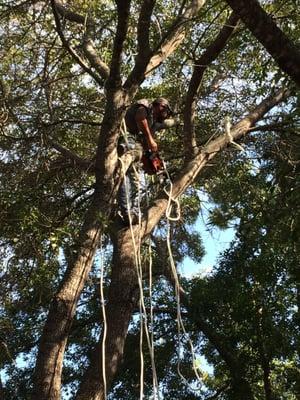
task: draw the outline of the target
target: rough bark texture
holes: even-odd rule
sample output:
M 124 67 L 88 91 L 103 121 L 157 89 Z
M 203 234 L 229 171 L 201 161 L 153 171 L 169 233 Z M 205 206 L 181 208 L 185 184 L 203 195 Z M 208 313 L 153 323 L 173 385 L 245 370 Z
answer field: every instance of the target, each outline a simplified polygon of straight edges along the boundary
M 115 172 L 118 160 L 116 148 L 120 125 L 125 112 L 126 95 L 120 88 L 120 73 L 121 55 L 127 32 L 130 2 L 129 0 L 118 2 L 118 22 L 112 57 L 112 66 L 107 83 L 107 103 L 98 143 L 95 168 L 96 176 L 96 185 L 92 204 L 87 212 L 77 244 L 77 253 L 73 260 L 69 260 L 69 265 L 59 289 L 51 305 L 40 342 L 35 371 L 33 399 L 40 400 L 60 400 L 61 378 L 64 352 L 79 298 L 93 263 L 99 240 L 106 219 L 111 213 L 113 206 L 113 195 L 116 191 Z M 52 0 L 52 6 L 58 32 L 65 47 L 70 50 L 61 31 L 59 17 L 54 0 Z M 74 56 L 71 50 L 70 54 Z
M 226 0 L 230 6 L 240 17 L 247 27 L 257 39 L 265 48 L 274 59 L 282 70 L 286 73 L 300 86 L 300 52 L 296 45 L 285 35 L 272 19 L 263 9 L 257 0 Z
M 85 51 L 90 53 L 89 61 L 98 72 L 98 76 L 94 75 L 89 67 L 81 61 L 65 39 L 59 19 L 59 12 L 73 22 L 83 23 L 82 17 L 66 11 L 59 1 L 52 0 L 57 29 L 63 43 L 73 58 L 100 84 L 106 78 L 105 85 L 107 102 L 98 143 L 95 166 L 96 184 L 92 205 L 87 212 L 77 243 L 77 250 L 73 260 L 69 260 L 68 267 L 58 291 L 52 303 L 40 342 L 36 366 L 33 400 L 60 400 L 61 377 L 64 352 L 79 298 L 92 265 L 101 233 L 112 209 L 120 176 L 118 167 L 117 144 L 120 127 L 125 111 L 143 79 L 180 45 L 185 35 L 186 24 L 194 17 L 205 2 L 204 0 L 191 0 L 185 10 L 178 18 L 154 51 L 149 48 L 149 36 L 145 35 L 144 29 L 149 26 L 154 2 L 149 0 L 145 0 L 142 5 L 138 31 L 139 49 L 135 67 L 123 87 L 120 72 L 123 48 L 126 39 L 130 5 L 130 0 L 116 0 L 118 15 L 118 22 L 110 67 L 101 64 L 101 60 L 97 58 L 91 43 L 87 37 Z M 108 323 L 108 333 L 106 345 L 106 370 L 108 388 L 122 359 L 125 340 L 131 316 L 135 306 L 136 273 L 133 258 L 133 250 L 130 231 L 120 231 L 114 242 L 114 264 L 111 279 L 107 309 Z M 208 161 L 230 143 L 224 135 L 196 154 L 180 173 L 174 182 L 172 195 L 177 198 L 191 184 Z M 99 351 L 99 347 L 93 358 L 77 397 L 79 399 L 103 399 L 104 395 Z M 283 99 L 284 91 L 265 102 L 233 128 L 231 133 L 234 140 L 242 137 L 253 124 L 273 106 Z M 139 234 L 144 238 L 151 232 L 167 208 L 168 201 L 163 192 L 144 216 Z M 147 45 L 145 50 L 141 44 L 144 39 Z M 67 151 L 60 146 L 59 152 Z M 134 235 L 138 235 L 137 227 Z
M 73 260 L 69 260 L 69 264 L 61 285 L 51 305 L 40 342 L 35 372 L 35 381 L 33 399 L 40 400 L 47 399 L 52 400 L 60 398 L 61 376 L 64 352 L 79 298 L 93 263 L 95 253 L 98 247 L 100 236 L 113 208 L 113 203 L 121 176 L 116 167 L 117 163 L 117 155 L 115 151 L 118 129 L 122 119 L 122 115 L 119 111 L 120 104 L 120 96 L 113 96 L 114 102 L 110 102 L 108 115 L 114 114 L 114 119 L 107 118 L 107 122 L 102 124 L 102 133 L 98 153 L 103 149 L 104 155 L 98 155 L 96 163 L 96 186 L 92 204 L 88 211 L 77 243 L 77 252 Z M 125 165 L 128 165 L 132 159 L 132 154 L 124 156 Z M 107 147 L 102 147 L 103 138 L 107 138 Z
M 129 324 L 133 312 L 136 307 L 137 301 L 136 297 L 138 288 L 137 273 L 134 261 L 134 254 L 131 234 L 129 230 L 120 230 L 114 241 L 113 266 L 112 270 L 111 283 L 108 296 L 108 303 L 106 307 L 107 323 L 107 338 L 105 344 L 105 357 L 106 379 L 107 387 L 109 388 L 119 366 L 122 361 L 125 342 Z M 93 355 L 90 366 L 85 375 L 75 400 L 99 400 L 104 399 L 104 388 L 102 372 L 102 353 L 101 349 L 102 337 Z

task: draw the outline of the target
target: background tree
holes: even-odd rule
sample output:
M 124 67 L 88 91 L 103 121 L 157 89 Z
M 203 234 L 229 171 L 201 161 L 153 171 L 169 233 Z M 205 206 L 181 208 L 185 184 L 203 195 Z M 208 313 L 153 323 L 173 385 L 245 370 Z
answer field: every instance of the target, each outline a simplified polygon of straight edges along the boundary
M 286 397 L 293 400 L 299 393 L 299 370 L 297 350 L 299 341 L 299 271 L 297 262 L 299 217 L 297 213 L 298 129 L 297 101 L 293 87 L 265 50 L 238 20 L 244 20 L 245 10 L 232 15 L 225 2 L 185 1 L 179 3 L 147 0 L 143 1 L 71 2 L 67 5 L 54 1 L 3 2 L 1 6 L 1 164 L 1 256 L 3 267 L 1 274 L 1 362 L 5 396 L 9 399 L 55 399 L 72 397 L 78 399 L 102 399 L 111 388 L 110 398 L 137 398 L 139 394 L 138 337 L 140 328 L 135 317 L 141 297 L 135 255 L 141 253 L 140 277 L 146 293 L 150 286 L 149 257 L 145 243 L 151 248 L 154 285 L 151 292 L 156 313 L 151 328 L 156 349 L 156 373 L 163 398 L 208 398 L 241 399 Z M 116 148 L 125 111 L 135 98 L 161 96 L 170 97 L 182 123 L 159 138 L 161 151 L 168 164 L 173 183 L 172 196 L 181 200 L 182 218 L 169 226 L 164 218 L 169 202 L 166 193 L 153 184 L 148 205 L 142 207 L 142 222 L 132 230 L 121 227 L 116 221 L 116 194 L 123 175 Z M 209 219 L 213 226 L 226 227 L 233 222 L 237 230 L 237 238 L 210 277 L 180 282 L 186 291 L 181 297 L 183 319 L 198 355 L 204 353 L 214 368 L 210 376 L 192 358 L 186 334 L 182 336 L 181 367 L 185 380 L 179 382 L 177 372 L 176 301 L 165 238 L 169 233 L 175 262 L 180 264 L 188 253 L 198 262 L 204 253 L 196 222 L 201 212 L 203 190 L 215 206 Z M 262 5 L 291 43 L 299 36 L 294 2 L 274 1 Z M 104 257 L 105 268 L 106 327 L 105 364 L 101 359 L 104 328 L 99 289 L 100 260 Z M 146 370 L 144 391 L 150 397 L 155 392 L 150 355 L 144 340 Z M 136 154 L 126 153 L 122 163 L 127 167 Z M 225 116 L 232 126 L 225 132 L 223 126 Z M 195 379 L 193 368 L 201 375 L 202 385 Z M 145 295 L 146 309 L 150 307 L 149 297 Z M 244 151 L 235 143 L 243 140 Z M 106 384 L 102 379 L 105 366 Z

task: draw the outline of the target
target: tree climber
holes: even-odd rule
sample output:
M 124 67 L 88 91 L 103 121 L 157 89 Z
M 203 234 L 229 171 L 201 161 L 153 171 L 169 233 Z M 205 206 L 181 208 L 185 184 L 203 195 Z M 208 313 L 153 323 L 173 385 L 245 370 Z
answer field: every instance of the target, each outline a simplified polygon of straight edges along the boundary
M 121 140 L 119 144 L 119 155 L 129 150 L 139 153 L 139 163 L 143 154 L 143 164 L 146 172 L 151 173 L 148 168 L 155 167 L 153 161 L 159 159 L 157 155 L 158 147 L 155 137 L 155 132 L 173 126 L 175 122 L 171 117 L 173 113 L 167 99 L 161 97 L 156 99 L 151 103 L 145 99 L 140 100 L 131 106 L 127 111 L 125 116 L 126 132 Z M 129 212 L 130 212 L 132 223 L 135 224 L 138 222 L 139 183 L 139 178 L 134 171 L 134 167 L 138 170 L 137 162 L 130 166 L 124 179 L 120 187 L 118 195 L 118 199 L 122 221 L 125 225 L 129 226 Z

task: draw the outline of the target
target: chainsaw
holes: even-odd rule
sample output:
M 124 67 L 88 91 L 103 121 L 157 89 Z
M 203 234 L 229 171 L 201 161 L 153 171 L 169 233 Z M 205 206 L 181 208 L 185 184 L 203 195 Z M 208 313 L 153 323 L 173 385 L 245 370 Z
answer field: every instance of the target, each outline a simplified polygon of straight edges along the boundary
M 144 151 L 144 152 L 141 160 L 144 171 L 149 175 L 157 175 L 163 173 L 165 170 L 165 168 L 163 160 L 162 160 L 157 152 L 153 152 L 149 150 Z

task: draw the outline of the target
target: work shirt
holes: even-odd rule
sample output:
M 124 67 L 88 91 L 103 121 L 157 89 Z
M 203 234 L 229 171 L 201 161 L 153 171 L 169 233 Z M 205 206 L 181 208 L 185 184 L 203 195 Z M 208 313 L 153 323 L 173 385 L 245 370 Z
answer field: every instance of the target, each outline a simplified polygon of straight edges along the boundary
M 140 140 L 141 140 L 141 136 L 140 138 L 141 133 L 135 120 L 137 111 L 140 107 L 144 107 L 146 112 L 146 117 L 148 124 L 151 130 L 154 120 L 153 122 L 152 104 L 146 99 L 142 99 L 140 100 L 139 100 L 128 109 L 125 115 L 125 121 L 128 132 L 133 135 Z

